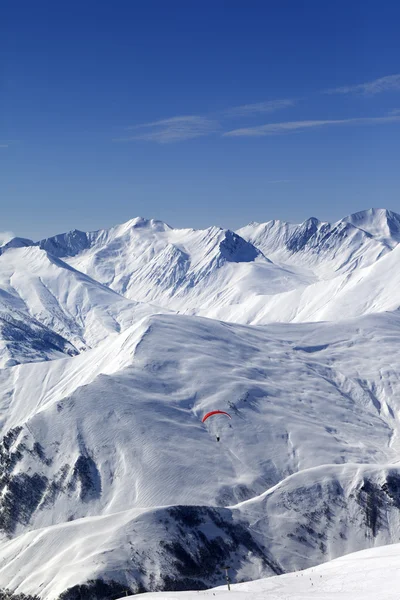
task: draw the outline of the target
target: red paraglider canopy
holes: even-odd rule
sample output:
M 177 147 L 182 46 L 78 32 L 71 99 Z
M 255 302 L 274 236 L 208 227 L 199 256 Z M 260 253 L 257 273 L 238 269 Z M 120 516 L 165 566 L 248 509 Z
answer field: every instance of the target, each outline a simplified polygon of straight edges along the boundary
M 230 414 L 224 411 L 219 410 L 216 410 L 209 412 L 203 417 L 202 421 L 203 423 L 211 416 L 217 414 L 223 414 L 227 416 L 231 419 L 232 418 Z

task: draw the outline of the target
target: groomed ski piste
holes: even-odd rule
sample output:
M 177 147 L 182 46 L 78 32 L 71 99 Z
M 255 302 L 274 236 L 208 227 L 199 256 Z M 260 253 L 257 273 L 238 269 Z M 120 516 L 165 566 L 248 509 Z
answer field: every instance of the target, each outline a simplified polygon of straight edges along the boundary
M 400 311 L 400 216 L 383 209 L 370 209 L 329 225 L 312 218 L 299 225 L 277 222 L 248 225 L 236 233 L 218 228 L 177 230 L 161 222 L 137 218 L 108 230 L 89 233 L 75 231 L 37 242 L 16 238 L 0 249 L 0 588 L 49 600 L 81 598 L 119 598 L 139 591 L 180 598 L 224 596 L 224 590 L 203 590 L 224 584 L 222 565 L 230 565 L 232 594 L 276 598 L 335 597 L 352 597 L 359 588 L 367 599 L 381 580 L 383 598 L 391 598 L 390 576 L 378 579 L 379 563 L 395 569 L 400 532 Z M 231 417 L 203 420 L 204 415 L 213 410 L 227 411 Z M 318 572 L 320 581 L 302 588 Z M 367 585 L 371 564 L 376 575 Z

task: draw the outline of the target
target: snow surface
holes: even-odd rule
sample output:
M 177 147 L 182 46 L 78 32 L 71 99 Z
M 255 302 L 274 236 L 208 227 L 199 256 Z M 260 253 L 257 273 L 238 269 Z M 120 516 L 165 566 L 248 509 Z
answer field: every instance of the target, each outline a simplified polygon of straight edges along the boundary
M 398 541 L 400 528 L 396 501 L 391 497 L 400 479 L 398 442 L 399 384 L 396 349 L 400 341 L 400 315 L 393 313 L 357 319 L 343 324 L 275 325 L 261 329 L 178 315 L 149 316 L 118 337 L 76 357 L 17 366 L 2 372 L 0 387 L 3 400 L 0 411 L 4 431 L 22 428 L 10 449 L 21 454 L 11 474 L 18 483 L 18 473 L 39 474 L 44 480 L 36 503 L 10 520 L 6 505 L 0 511 L 15 539 L 4 543 L 6 569 L 0 570 L 0 585 L 28 593 L 35 591 L 39 576 L 47 597 L 56 598 L 67 571 L 70 586 L 98 576 L 110 579 L 121 556 L 128 565 L 133 552 L 148 552 L 147 569 L 160 585 L 169 561 L 158 552 L 160 542 L 179 530 L 175 519 L 167 515 L 170 530 L 160 529 L 158 513 L 160 505 L 231 507 L 219 518 L 245 523 L 259 545 L 268 541 L 268 555 L 283 571 L 303 568 L 361 548 Z M 249 558 L 248 551 L 234 555 L 236 576 L 247 579 L 273 573 L 269 565 Z M 234 418 L 206 428 L 201 422 L 202 414 L 215 407 L 229 410 Z M 130 523 L 110 534 L 90 539 L 91 517 L 105 520 L 95 522 L 98 531 L 121 518 Z M 133 508 L 147 513 L 149 521 L 139 527 Z M 367 502 L 377 503 L 376 523 L 369 517 Z M 34 543 L 28 569 L 24 549 Z M 151 588 L 151 578 L 138 574 L 139 581 Z M 53 543 L 57 545 L 64 560 L 54 559 Z M 81 568 L 77 571 L 73 566 L 78 546 Z M 217 427 L 222 439 L 218 445 L 213 427 Z M 39 458 L 35 452 L 35 444 L 44 450 Z M 365 481 L 372 489 L 364 494 Z M 50 565 L 42 556 L 51 557 Z
M 78 351 L 95 345 L 112 334 L 120 332 L 146 314 L 157 312 L 157 308 L 130 301 L 39 248 L 35 247 L 11 248 L 2 251 L 0 258 L 0 310 L 4 312 L 19 312 L 38 321 L 47 328 L 57 333 L 73 344 Z
M 133 589 L 198 589 L 222 584 L 221 562 L 229 562 L 234 581 L 247 581 L 320 565 L 325 593 L 344 587 L 343 574 L 352 572 L 351 564 L 380 564 L 391 551 L 378 548 L 400 540 L 400 355 L 399 216 L 379 208 L 350 216 L 332 225 L 312 218 L 299 225 L 276 222 L 252 224 L 235 233 L 215 227 L 204 230 L 177 230 L 159 221 L 138 218 L 109 230 L 87 233 L 75 231 L 37 242 L 14 239 L 0 249 L 0 586 L 54 600 L 66 590 L 95 579 L 119 583 Z M 237 594 L 309 594 L 295 574 L 244 585 Z M 202 424 L 203 414 L 216 408 L 229 411 L 232 421 L 220 416 Z M 335 563 L 337 557 L 372 547 L 371 559 L 349 557 Z
M 227 586 L 211 589 L 206 591 L 184 592 L 163 592 L 143 594 L 143 600 L 200 600 L 204 598 L 220 600 L 303 600 L 307 599 L 320 600 L 395 600 L 399 597 L 400 581 L 399 563 L 400 551 L 400 544 L 359 552 L 337 559 L 327 564 L 303 571 L 251 582 L 231 585 L 231 590 L 227 591 Z

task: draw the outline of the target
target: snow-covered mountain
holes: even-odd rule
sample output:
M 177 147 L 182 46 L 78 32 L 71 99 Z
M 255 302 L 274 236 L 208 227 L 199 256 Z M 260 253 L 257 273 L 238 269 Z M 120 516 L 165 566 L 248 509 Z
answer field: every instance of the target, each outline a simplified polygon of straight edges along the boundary
M 274 221 L 264 224 L 251 224 L 235 233 L 214 227 L 204 230 L 174 229 L 162 222 L 138 218 L 108 230 L 86 233 L 76 231 L 37 242 L 39 246 L 90 277 L 127 298 L 139 302 L 149 302 L 176 312 L 247 324 L 264 324 L 277 321 L 339 320 L 373 312 L 397 309 L 400 304 L 400 295 L 391 265 L 397 260 L 396 253 L 390 258 L 398 243 L 400 216 L 382 209 L 372 209 L 348 217 L 334 224 L 324 223 L 312 218 L 299 225 Z
M 3 247 L 0 257 L 0 308 L 4 313 L 17 311 L 39 322 L 47 328 L 62 336 L 79 350 L 95 346 L 98 342 L 107 338 L 111 334 L 120 332 L 146 314 L 156 312 L 156 308 L 130 301 L 37 246 L 16 247 Z
M 233 232 L 214 227 L 204 230 L 183 229 L 177 230 L 159 221 L 138 218 L 111 230 L 87 234 L 85 248 L 78 252 L 75 244 L 71 242 L 68 233 L 64 240 L 51 238 L 40 243 L 43 248 L 50 249 L 55 245 L 66 262 L 128 298 L 144 302 L 150 301 L 175 311 L 197 314 L 205 314 L 220 306 L 225 307 L 241 303 L 244 294 L 271 294 L 296 288 L 310 282 L 309 278 L 297 274 L 296 270 L 277 267 L 254 246 Z M 76 232 L 72 233 L 74 239 L 81 235 Z
M 262 224 L 252 223 L 238 231 L 240 235 L 254 244 L 275 261 L 279 263 L 309 268 L 322 279 L 328 279 L 341 274 L 350 273 L 356 269 L 371 265 L 397 245 L 400 240 L 400 215 L 383 209 L 370 209 L 347 217 L 333 224 L 322 222 L 313 217 L 300 224 L 296 225 L 278 221 L 271 221 Z
M 400 215 L 385 209 L 373 209 L 375 208 L 359 212 L 351 215 L 343 219 L 344 222 L 350 223 L 356 227 L 365 231 L 371 235 L 376 239 L 392 247 L 400 241 Z
M 313 219 L 299 226 L 275 222 L 249 226 L 237 233 L 213 227 L 206 230 L 176 230 L 159 221 L 135 219 L 113 229 L 91 233 L 73 232 L 38 242 L 16 239 L 0 248 L 0 586 L 18 593 L 39 594 L 43 599 L 119 596 L 127 590 L 200 589 L 223 583 L 222 563 L 229 563 L 234 581 L 244 581 L 310 567 L 351 552 L 398 541 L 400 525 L 400 359 L 397 352 L 400 340 L 398 245 L 400 217 L 388 211 L 376 210 L 355 214 L 331 226 Z M 230 412 L 232 420 L 218 416 L 202 424 L 203 415 L 214 408 Z

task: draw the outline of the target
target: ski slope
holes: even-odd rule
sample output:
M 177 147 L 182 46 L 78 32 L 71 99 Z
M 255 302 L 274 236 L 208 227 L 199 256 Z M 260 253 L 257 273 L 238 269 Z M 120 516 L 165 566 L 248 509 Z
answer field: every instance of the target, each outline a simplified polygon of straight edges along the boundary
M 311 599 L 316 600 L 390 600 L 395 600 L 399 597 L 400 583 L 399 566 L 400 544 L 387 546 L 372 550 L 368 550 L 349 555 L 335 560 L 327 564 L 318 567 L 267 579 L 232 585 L 229 592 L 226 586 L 203 591 L 186 592 L 163 592 L 143 594 L 143 600 L 194 600 L 198 599 L 223 600 L 280 600 L 284 599 L 297 600 Z

